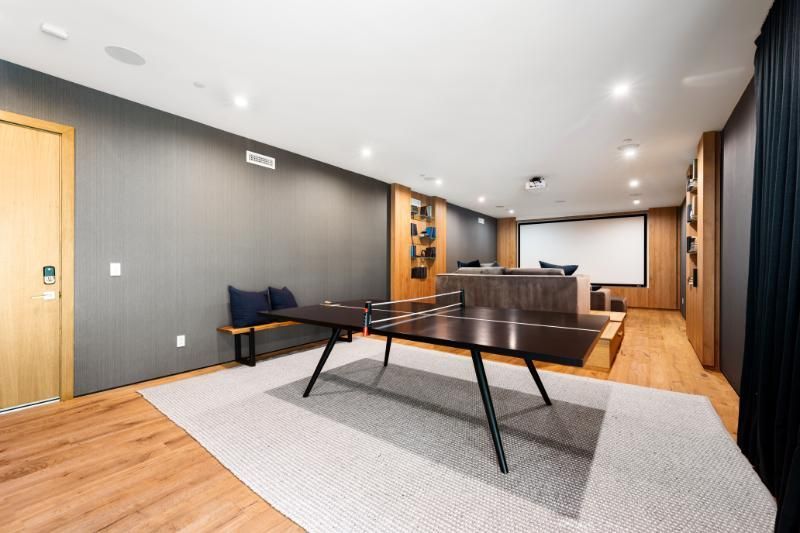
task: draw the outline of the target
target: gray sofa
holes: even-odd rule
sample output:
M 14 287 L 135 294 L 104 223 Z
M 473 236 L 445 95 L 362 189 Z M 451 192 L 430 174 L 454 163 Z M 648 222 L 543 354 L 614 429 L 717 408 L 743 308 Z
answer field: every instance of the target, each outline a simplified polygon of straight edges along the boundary
M 572 313 L 588 313 L 592 307 L 591 302 L 597 298 L 597 305 L 606 310 L 610 309 L 610 298 L 606 289 L 602 297 L 593 297 L 588 277 L 579 275 L 567 276 L 559 269 L 521 269 L 497 267 L 460 268 L 456 273 L 438 274 L 436 280 L 436 293 L 442 293 L 464 289 L 467 305 Z

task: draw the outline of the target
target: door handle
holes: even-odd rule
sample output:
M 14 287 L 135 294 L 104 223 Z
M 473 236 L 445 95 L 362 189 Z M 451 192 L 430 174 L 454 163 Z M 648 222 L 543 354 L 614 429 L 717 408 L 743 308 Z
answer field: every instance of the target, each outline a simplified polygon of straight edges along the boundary
M 35 295 L 30 298 L 35 299 L 41 299 L 45 301 L 54 300 L 56 299 L 56 292 L 54 291 L 46 291 L 39 295 Z

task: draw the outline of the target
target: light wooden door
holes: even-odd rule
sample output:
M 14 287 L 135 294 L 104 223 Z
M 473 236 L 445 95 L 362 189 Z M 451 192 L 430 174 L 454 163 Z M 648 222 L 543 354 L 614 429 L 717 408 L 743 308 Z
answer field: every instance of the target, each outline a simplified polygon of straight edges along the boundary
M 60 390 L 61 309 L 61 138 L 59 134 L 7 122 L 0 122 L 0 409 L 58 397 Z M 43 275 L 43 266 L 55 266 L 55 284 L 45 285 Z M 51 291 L 54 297 L 50 300 L 44 295 Z

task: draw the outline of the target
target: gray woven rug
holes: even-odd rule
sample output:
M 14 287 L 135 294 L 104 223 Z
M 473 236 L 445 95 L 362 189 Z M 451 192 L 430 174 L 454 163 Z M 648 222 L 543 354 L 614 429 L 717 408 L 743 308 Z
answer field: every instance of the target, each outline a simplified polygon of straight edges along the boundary
M 234 474 L 277 509 L 309 531 L 691 531 L 771 531 L 775 513 L 774 501 L 729 436 L 706 398 L 559 374 L 541 372 L 554 406 L 545 406 L 526 367 L 485 362 L 511 473 L 499 473 L 470 359 L 394 344 L 389 367 L 382 367 L 383 342 L 362 338 L 336 346 L 309 399 L 301 396 L 322 348 L 260 362 L 255 368 L 239 367 L 143 390 L 140 394 L 191 435 Z

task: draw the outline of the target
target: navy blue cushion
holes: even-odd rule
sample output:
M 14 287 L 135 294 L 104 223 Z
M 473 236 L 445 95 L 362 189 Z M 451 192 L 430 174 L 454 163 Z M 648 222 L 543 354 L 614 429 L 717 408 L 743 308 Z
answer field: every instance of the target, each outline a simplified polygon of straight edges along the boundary
M 286 286 L 281 289 L 278 289 L 273 287 L 269 287 L 269 296 L 272 307 L 275 310 L 297 307 L 297 303 L 293 294 Z
M 578 265 L 560 265 L 548 263 L 543 261 L 539 261 L 541 268 L 558 268 L 563 270 L 565 275 L 569 276 L 573 275 L 578 268 Z
M 232 320 L 232 325 L 237 328 L 263 324 L 271 322 L 270 318 L 258 313 L 261 311 L 270 311 L 269 291 L 252 292 L 244 291 L 228 286 L 230 302 L 230 309 Z
M 480 261 L 476 259 L 477 260 L 469 261 L 457 261 L 457 266 L 458 268 L 467 267 L 479 267 L 481 266 Z

